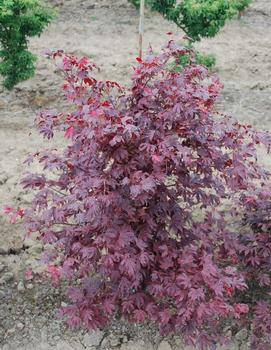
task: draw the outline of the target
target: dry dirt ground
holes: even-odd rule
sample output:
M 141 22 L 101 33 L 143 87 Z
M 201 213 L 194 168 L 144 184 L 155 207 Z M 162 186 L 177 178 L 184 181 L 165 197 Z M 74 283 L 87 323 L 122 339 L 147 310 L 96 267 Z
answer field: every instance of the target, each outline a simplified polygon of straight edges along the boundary
M 40 38 L 36 38 L 30 42 L 31 49 L 39 56 L 35 77 L 17 86 L 12 92 L 0 91 L 0 206 L 9 203 L 26 204 L 31 196 L 20 188 L 18 181 L 24 169 L 23 161 L 28 152 L 37 150 L 44 146 L 44 142 L 32 129 L 33 118 L 40 108 L 62 104 L 62 98 L 59 89 L 60 79 L 53 64 L 41 55 L 48 48 L 63 49 L 67 52 L 88 56 L 100 66 L 103 77 L 123 83 L 129 83 L 129 73 L 137 55 L 137 39 L 138 17 L 137 10 L 125 0 L 56 0 L 51 2 L 58 10 L 58 17 L 45 31 Z M 19 225 L 12 225 L 0 213 L 0 350 L 28 350 L 113 349 L 131 350 L 152 349 L 166 350 L 183 348 L 178 338 L 168 338 L 162 342 L 158 334 L 145 327 L 128 326 L 120 322 L 115 322 L 104 332 L 86 334 L 82 331 L 71 332 L 65 328 L 61 321 L 55 319 L 55 311 L 64 301 L 62 288 L 52 289 L 46 282 L 36 279 L 32 281 L 25 281 L 23 271 L 26 266 L 32 265 L 37 272 L 40 267 L 36 260 L 43 248 L 39 243 L 29 240 L 24 243 L 22 230 Z M 204 52 L 215 54 L 217 59 L 216 72 L 224 84 L 224 90 L 218 102 L 220 110 L 263 129 L 270 129 L 271 121 L 271 0 L 255 0 L 242 19 L 230 21 L 216 38 L 202 41 L 197 47 Z M 167 39 L 166 32 L 173 31 L 176 39 L 181 39 L 183 33 L 172 24 L 165 21 L 157 14 L 147 12 L 145 27 L 145 49 L 150 42 L 156 51 Z M 234 348 L 243 350 L 248 349 L 245 340 L 246 334 L 238 334 Z M 262 154 L 261 159 L 270 166 L 270 157 Z M 60 144 L 61 140 L 53 141 Z

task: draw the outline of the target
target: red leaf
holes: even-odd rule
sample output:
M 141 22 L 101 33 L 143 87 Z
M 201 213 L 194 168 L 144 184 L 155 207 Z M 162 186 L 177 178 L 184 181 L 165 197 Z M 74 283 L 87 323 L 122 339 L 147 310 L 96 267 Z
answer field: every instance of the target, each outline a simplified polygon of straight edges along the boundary
M 142 310 L 135 310 L 134 313 L 134 318 L 136 322 L 144 322 L 146 318 L 146 312 Z
M 65 133 L 65 137 L 67 138 L 71 138 L 73 135 L 74 128 L 75 127 L 71 126 L 70 127 L 66 129 Z
M 49 264 L 47 268 L 47 270 L 49 273 L 51 277 L 53 283 L 56 284 L 58 282 L 60 275 L 59 270 L 55 265 Z
M 89 62 L 89 60 L 85 57 L 81 58 L 78 62 L 78 66 L 80 69 L 85 68 L 85 67 Z
M 33 271 L 31 267 L 28 267 L 25 272 L 25 279 L 28 280 L 32 280 L 33 278 Z
M 235 303 L 234 308 L 237 314 L 245 314 L 249 312 L 249 306 L 246 304 L 236 304 Z

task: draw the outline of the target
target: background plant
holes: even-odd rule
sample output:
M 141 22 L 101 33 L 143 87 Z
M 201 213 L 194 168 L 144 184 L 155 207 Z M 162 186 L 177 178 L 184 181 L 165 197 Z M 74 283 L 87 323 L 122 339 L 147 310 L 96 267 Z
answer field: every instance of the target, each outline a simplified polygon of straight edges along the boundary
M 35 69 L 34 63 L 36 58 L 28 49 L 28 39 L 33 36 L 40 35 L 43 30 L 53 18 L 53 11 L 45 6 L 40 0 L 0 0 L 0 74 L 4 77 L 3 86 L 9 89 L 13 88 L 16 84 L 33 76 Z
M 85 58 L 80 59 L 60 52 L 52 53 L 52 57 L 62 57 L 60 68 L 64 73 L 66 81 L 63 87 L 67 99 L 71 105 L 70 111 L 45 110 L 37 116 L 36 126 L 45 138 L 53 138 L 55 131 L 61 131 L 70 141 L 65 149 L 44 150 L 29 156 L 28 163 L 38 160 L 44 167 L 44 174 L 27 174 L 22 182 L 24 188 L 37 189 L 30 208 L 7 211 L 13 216 L 23 216 L 26 230 L 38 233 L 40 239 L 53 246 L 46 256 L 54 282 L 60 277 L 78 281 L 76 286 L 71 286 L 67 292 L 72 304 L 62 309 L 62 314 L 71 326 L 82 325 L 90 329 L 104 327 L 112 315 L 118 314 L 133 322 L 153 321 L 162 333 L 175 332 L 182 333 L 187 343 L 200 345 L 202 349 L 209 348 L 215 343 L 226 341 L 221 327 L 225 319 L 243 320 L 249 312 L 249 306 L 242 302 L 235 302 L 232 295 L 247 289 L 242 269 L 238 269 L 235 257 L 240 247 L 237 232 L 227 226 L 226 212 L 218 209 L 225 199 L 239 198 L 243 192 L 255 190 L 255 179 L 267 179 L 267 173 L 257 162 L 256 143 L 270 144 L 270 134 L 256 132 L 248 125 L 242 125 L 231 118 L 216 113 L 214 107 L 221 85 L 217 79 L 212 79 L 205 68 L 193 63 L 176 73 L 180 55 L 186 55 L 189 51 L 170 41 L 161 54 L 156 56 L 152 53 L 135 67 L 130 89 L 124 89 L 115 82 L 96 80 L 92 72 L 96 67 Z M 227 214 L 235 215 L 235 210 L 230 210 Z
M 127 0 L 130 2 L 135 6 L 138 8 L 139 8 L 140 4 L 140 0 Z M 151 3 L 151 0 L 145 0 L 145 3 L 148 7 Z
M 226 23 L 226 20 L 231 18 L 250 4 L 251 0 L 183 0 L 179 2 L 176 0 L 148 0 L 146 3 L 151 9 L 159 12 L 168 20 L 172 21 L 186 33 L 189 45 L 196 41 L 200 41 L 203 37 L 214 37 Z M 212 55 L 208 55 L 197 53 L 195 59 L 198 64 L 202 64 L 209 68 L 215 65 L 215 57 Z M 130 0 L 135 6 L 139 6 L 139 0 Z M 184 62 L 182 56 L 180 63 L 180 67 L 182 67 Z
M 215 56 L 212 54 L 203 54 L 198 51 L 196 51 L 193 47 L 191 43 L 189 43 L 184 45 L 186 49 L 187 47 L 188 52 L 185 54 L 180 56 L 179 65 L 176 70 L 184 69 L 182 68 L 192 63 L 194 63 L 205 66 L 209 69 L 211 69 L 215 66 L 216 60 Z M 192 55 L 190 54 L 193 53 Z
M 252 0 L 231 0 L 231 6 L 239 12 L 240 12 L 244 11 L 246 7 L 247 7 L 251 4 Z
M 220 0 L 183 0 L 182 2 L 163 0 L 154 0 L 151 5 L 153 9 L 163 14 L 165 18 L 172 21 L 185 32 L 192 41 L 197 41 L 204 37 L 212 37 L 216 35 L 227 19 L 232 17 L 234 13 L 228 1 Z

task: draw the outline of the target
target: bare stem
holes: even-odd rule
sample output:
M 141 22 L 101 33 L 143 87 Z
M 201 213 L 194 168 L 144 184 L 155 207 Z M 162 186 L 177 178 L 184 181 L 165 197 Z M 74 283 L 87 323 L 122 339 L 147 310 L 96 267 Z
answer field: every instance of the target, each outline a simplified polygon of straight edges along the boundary
M 142 54 L 143 48 L 142 50 L 143 45 L 143 41 L 144 25 L 144 0 L 141 0 L 140 5 L 140 12 L 139 29 L 139 57 L 142 58 Z

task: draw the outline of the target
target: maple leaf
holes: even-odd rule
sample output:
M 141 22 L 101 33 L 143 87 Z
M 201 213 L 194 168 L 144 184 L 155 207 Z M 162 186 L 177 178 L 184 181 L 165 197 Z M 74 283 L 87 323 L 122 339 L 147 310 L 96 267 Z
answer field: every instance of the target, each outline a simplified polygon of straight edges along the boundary
M 179 275 L 176 280 L 179 285 L 187 289 L 189 289 L 191 286 L 191 280 L 189 276 L 183 273 L 184 274 Z
M 161 321 L 161 324 L 164 325 L 168 323 L 170 319 L 171 316 L 168 310 L 163 311 L 159 312 L 159 317 Z
M 191 300 L 194 301 L 200 300 L 198 301 L 205 299 L 205 294 L 203 288 L 199 288 L 195 289 L 196 288 L 191 288 L 189 291 L 188 295 Z
M 120 267 L 121 267 L 123 272 L 125 273 L 130 277 L 134 277 L 137 269 L 137 264 L 135 259 L 128 257 L 130 256 L 125 256 L 122 261 L 121 260 Z
M 138 322 L 144 322 L 146 318 L 147 315 L 145 311 L 143 310 L 135 310 L 133 314 L 134 316 L 135 321 Z
M 78 62 L 78 66 L 80 69 L 85 68 L 85 67 L 89 62 L 87 58 L 85 57 L 81 58 Z
M 249 312 L 249 306 L 246 304 L 235 304 L 234 307 L 235 311 L 237 315 L 238 318 L 241 314 L 245 314 Z
M 72 126 L 71 126 L 67 128 L 64 135 L 65 135 L 66 138 L 71 138 L 73 135 L 74 131 L 74 127 Z

